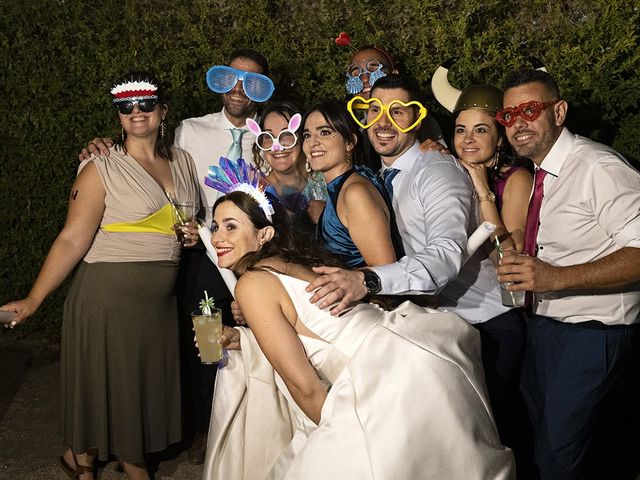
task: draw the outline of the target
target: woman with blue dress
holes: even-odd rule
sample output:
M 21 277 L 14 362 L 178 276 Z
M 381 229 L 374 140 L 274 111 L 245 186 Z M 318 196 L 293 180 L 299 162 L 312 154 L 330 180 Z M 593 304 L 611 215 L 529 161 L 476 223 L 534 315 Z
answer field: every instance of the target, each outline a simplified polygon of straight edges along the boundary
M 326 181 L 328 194 L 327 203 L 318 223 L 316 237 L 347 266 L 353 268 L 389 264 L 402 256 L 402 245 L 396 229 L 393 214 L 383 185 L 369 169 L 360 165 L 360 132 L 343 103 L 330 101 L 318 105 L 306 114 L 303 133 L 303 150 L 311 169 L 322 172 Z

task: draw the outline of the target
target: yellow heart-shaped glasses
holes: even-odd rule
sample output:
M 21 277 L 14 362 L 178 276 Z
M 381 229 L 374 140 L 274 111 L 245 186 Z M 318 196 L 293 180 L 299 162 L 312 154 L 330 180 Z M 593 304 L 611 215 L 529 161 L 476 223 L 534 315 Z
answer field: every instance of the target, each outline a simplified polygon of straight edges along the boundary
M 405 133 L 415 128 L 427 115 L 428 111 L 420 102 L 416 101 L 405 102 L 400 100 L 392 100 L 388 105 L 383 104 L 380 99 L 375 97 L 366 99 L 360 96 L 355 96 L 347 103 L 347 108 L 352 117 L 361 128 L 367 129 L 377 123 L 385 112 L 393 126 L 403 133 Z M 406 109 L 413 106 L 418 107 L 419 111 L 417 118 L 409 127 L 401 127 L 397 122 L 406 111 Z M 366 113 L 366 122 L 363 123 L 354 110 Z

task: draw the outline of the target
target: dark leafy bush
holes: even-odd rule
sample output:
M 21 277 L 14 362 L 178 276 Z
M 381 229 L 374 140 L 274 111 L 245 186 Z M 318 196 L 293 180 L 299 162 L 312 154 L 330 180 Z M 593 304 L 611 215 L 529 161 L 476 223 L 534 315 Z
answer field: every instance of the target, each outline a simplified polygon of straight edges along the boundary
M 403 66 L 424 87 L 426 103 L 447 130 L 448 117 L 427 94 L 431 75 L 439 63 L 453 56 L 460 58 L 450 71 L 452 84 L 461 87 L 480 81 L 500 85 L 508 73 L 531 56 L 541 59 L 558 81 L 572 108 L 568 123 L 574 131 L 612 145 L 633 160 L 640 160 L 640 115 L 638 110 L 640 60 L 637 1 L 629 0 L 537 0 L 504 2 L 499 0 L 319 0 L 310 2 L 194 0 L 185 3 L 166 0 L 105 0 L 98 2 L 74 0 L 0 0 L 0 83 L 2 90 L 0 125 L 0 195 L 4 228 L 0 234 L 0 303 L 27 293 L 50 245 L 64 222 L 68 193 L 76 171 L 78 151 L 94 136 L 115 136 L 120 130 L 107 91 L 116 78 L 131 69 L 155 72 L 170 88 L 170 127 L 182 119 L 220 109 L 219 99 L 205 88 L 204 74 L 209 66 L 223 62 L 234 47 L 252 47 L 264 53 L 270 62 L 278 96 L 296 99 L 305 105 L 323 97 L 343 97 L 344 67 L 353 47 L 337 47 L 333 40 L 341 30 L 349 33 L 355 45 L 378 44 L 395 53 Z M 56 337 L 65 287 L 45 303 L 37 316 L 23 328 L 27 331 L 44 329 Z

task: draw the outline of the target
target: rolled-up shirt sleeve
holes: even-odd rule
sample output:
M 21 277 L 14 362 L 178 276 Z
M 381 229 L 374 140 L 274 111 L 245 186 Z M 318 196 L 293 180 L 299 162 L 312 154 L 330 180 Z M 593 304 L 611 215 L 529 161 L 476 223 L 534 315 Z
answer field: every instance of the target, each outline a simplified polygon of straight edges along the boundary
M 629 168 L 616 157 L 612 155 L 608 157 L 604 156 L 599 162 L 594 165 L 594 171 L 592 176 L 587 177 L 588 181 L 586 197 L 590 199 L 597 222 L 619 248 L 628 247 L 640 248 L 640 177 L 636 174 L 630 174 Z

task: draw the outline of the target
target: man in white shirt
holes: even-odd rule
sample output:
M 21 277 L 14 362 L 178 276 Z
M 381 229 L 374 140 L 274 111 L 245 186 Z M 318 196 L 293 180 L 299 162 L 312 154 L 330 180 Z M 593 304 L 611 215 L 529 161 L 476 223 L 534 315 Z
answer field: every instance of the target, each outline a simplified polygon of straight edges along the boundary
M 222 307 L 225 323 L 233 324 L 229 308 L 231 296 L 217 269 L 208 258 L 201 241 L 195 248 L 183 250 L 183 256 L 177 289 L 181 312 L 181 324 L 184 330 L 182 346 L 185 352 L 183 361 L 190 365 L 189 371 L 183 373 L 190 378 L 182 384 L 191 384 L 193 400 L 192 405 L 187 405 L 195 419 L 196 436 L 188 453 L 191 463 L 203 464 L 215 378 L 216 366 L 201 364 L 194 347 L 190 330 L 190 312 L 196 309 L 205 289 L 215 301 L 217 307 Z M 242 129 L 240 148 L 242 158 L 251 161 L 255 136 L 245 128 L 246 118 L 256 118 L 258 104 L 246 96 L 242 80 L 238 80 L 233 88 L 222 95 L 223 107 L 221 111 L 182 121 L 175 131 L 175 145 L 189 152 L 193 158 L 200 182 L 205 224 L 210 226 L 213 205 L 220 194 L 214 189 L 204 186 L 203 181 L 210 165 L 217 165 L 220 157 L 227 156 L 234 141 L 232 129 Z M 243 71 L 257 73 L 268 76 L 268 63 L 262 55 L 252 50 L 238 49 L 231 54 L 228 66 Z
M 258 104 L 247 96 L 243 89 L 243 83 L 240 79 L 233 88 L 227 93 L 222 94 L 223 107 L 221 111 L 216 112 L 200 117 L 183 120 L 176 129 L 174 142 L 176 146 L 185 150 L 193 157 L 202 189 L 206 216 L 205 222 L 208 226 L 211 222 L 211 212 L 214 202 L 221 194 L 214 189 L 203 186 L 203 180 L 207 175 L 209 166 L 217 165 L 220 157 L 226 156 L 233 141 L 232 129 L 243 129 L 241 141 L 242 158 L 250 161 L 252 157 L 252 148 L 256 137 L 245 128 L 246 118 L 256 118 Z M 268 65 L 263 56 L 251 50 L 241 49 L 233 52 L 230 58 L 229 67 L 248 72 L 258 73 L 268 76 Z
M 530 257 L 508 256 L 501 261 L 497 271 L 501 282 L 520 282 L 509 289 L 534 292 L 533 313 L 527 324 L 527 342 L 521 385 L 535 434 L 534 457 L 543 478 L 582 479 L 585 453 L 591 439 L 605 394 L 609 391 L 624 360 L 625 353 L 637 342 L 640 309 L 640 175 L 619 154 L 608 147 L 571 133 L 563 126 L 568 108 L 551 76 L 542 71 L 521 71 L 510 78 L 505 89 L 504 108 L 496 117 L 506 126 L 508 139 L 518 154 L 532 159 L 536 166 L 537 185 L 532 195 L 525 237 L 531 230 L 533 246 Z

